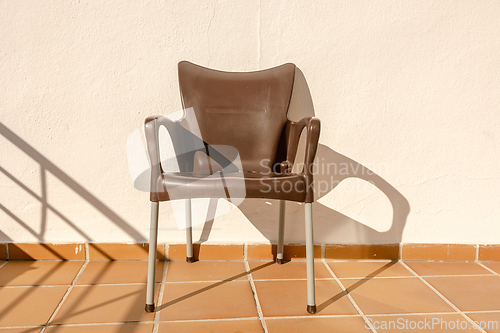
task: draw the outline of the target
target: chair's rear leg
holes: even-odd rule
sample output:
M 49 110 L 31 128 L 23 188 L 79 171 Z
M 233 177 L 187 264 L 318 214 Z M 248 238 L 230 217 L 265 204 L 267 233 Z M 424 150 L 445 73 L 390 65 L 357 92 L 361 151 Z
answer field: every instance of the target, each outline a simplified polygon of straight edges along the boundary
M 192 234 L 192 220 L 191 203 L 191 199 L 186 199 L 185 205 L 186 225 L 186 260 L 189 264 L 190 263 L 194 262 L 195 260 L 193 253 Z
M 158 220 L 159 206 L 159 202 L 151 202 L 151 209 L 150 232 L 149 247 L 148 268 L 147 285 L 146 304 L 145 308 L 146 312 L 154 312 L 155 308 L 154 299 L 155 273 L 156 267 L 157 239 Z
M 278 239 L 277 252 L 276 263 L 279 264 L 283 264 L 283 260 L 284 240 L 284 235 L 285 215 L 286 201 L 284 200 L 280 200 L 279 215 L 279 224 Z
M 315 283 L 314 260 L 314 249 L 313 230 L 312 207 L 312 203 L 305 203 L 305 223 L 306 245 L 307 276 L 307 298 L 308 302 L 307 307 L 307 312 L 312 314 L 316 313 L 315 290 Z

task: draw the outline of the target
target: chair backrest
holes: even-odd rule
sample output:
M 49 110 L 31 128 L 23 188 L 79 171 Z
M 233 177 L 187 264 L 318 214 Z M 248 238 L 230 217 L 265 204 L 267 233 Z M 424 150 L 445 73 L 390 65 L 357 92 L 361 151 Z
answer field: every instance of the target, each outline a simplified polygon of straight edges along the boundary
M 238 150 L 244 171 L 265 172 L 276 163 L 280 163 L 286 160 L 285 128 L 287 121 L 287 114 L 293 86 L 295 71 L 295 65 L 290 63 L 266 70 L 251 72 L 225 72 L 213 70 L 184 61 L 178 64 L 180 90 L 184 110 L 193 107 L 202 138 L 208 145 L 230 145 Z

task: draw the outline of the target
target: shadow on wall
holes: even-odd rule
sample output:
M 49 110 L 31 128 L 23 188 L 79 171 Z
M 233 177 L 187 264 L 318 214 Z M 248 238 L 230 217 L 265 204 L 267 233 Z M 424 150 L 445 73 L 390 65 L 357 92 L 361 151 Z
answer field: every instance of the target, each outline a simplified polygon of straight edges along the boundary
M 315 161 L 316 171 L 314 175 L 315 183 L 315 202 L 313 206 L 314 232 L 315 243 L 338 244 L 399 244 L 402 240 L 402 235 L 410 209 L 410 205 L 404 196 L 380 176 L 376 172 L 322 144 L 319 144 Z M 339 187 L 343 187 L 347 182 L 361 180 L 372 185 L 368 187 L 371 192 L 377 191 L 388 199 L 391 209 L 388 204 L 382 207 L 393 210 L 384 212 L 376 210 L 375 214 L 382 213 L 381 216 L 372 216 L 376 220 L 384 219 L 392 213 L 392 220 L 384 222 L 384 230 L 370 226 L 347 216 L 332 208 L 317 201 Z M 238 207 L 254 226 L 272 243 L 277 243 L 279 202 L 275 200 L 245 199 Z M 305 117 L 314 117 L 315 113 L 310 91 L 304 75 L 300 69 L 296 68 L 294 87 L 289 107 L 288 118 L 293 121 L 297 121 Z M 287 202 L 285 229 L 285 243 L 304 243 L 304 210 L 302 204 L 294 202 Z M 208 219 L 204 227 L 198 244 L 208 240 L 213 221 Z M 302 134 L 296 161 L 303 161 L 305 141 L 305 129 Z M 350 195 L 350 200 L 361 201 L 367 198 L 366 192 L 357 197 L 355 193 Z M 344 196 L 343 190 L 332 192 L 332 195 Z M 294 172 L 301 172 L 295 165 Z M 322 131 L 329 131 L 324 126 Z
M 330 174 L 315 174 L 315 188 L 322 187 L 321 191 L 316 199 L 320 199 L 332 191 L 344 181 L 350 178 L 355 178 L 363 180 L 371 184 L 386 196 L 392 207 L 392 220 L 388 229 L 384 231 L 379 231 L 345 215 L 330 207 L 317 201 L 313 205 L 314 233 L 315 243 L 346 244 L 382 244 L 401 243 L 402 235 L 410 207 L 405 197 L 386 181 L 371 170 L 343 155 L 336 152 L 321 143 L 318 148 L 317 159 L 328 165 L 349 165 L 342 173 Z M 265 237 L 273 242 L 277 242 L 278 201 L 247 199 L 238 207 Z M 303 234 L 304 213 L 303 204 L 294 202 L 287 202 L 285 232 L 285 243 L 304 243 L 303 239 L 298 236 Z M 391 212 L 384 212 L 384 217 L 389 216 Z M 328 187 L 321 186 L 317 184 L 327 184 Z M 343 195 L 340 191 L 337 195 Z
M 0 165 L 0 172 L 42 204 L 42 209 L 39 233 L 0 202 L 0 208 L 4 213 L 34 236 L 39 242 L 43 244 L 46 250 L 59 259 L 64 260 L 66 259 L 52 247 L 44 243 L 47 226 L 47 216 L 49 212 L 57 216 L 86 240 L 91 243 L 92 239 L 84 229 L 78 226 L 47 201 L 47 173 L 51 174 L 61 181 L 88 203 L 100 212 L 110 221 L 138 242 L 144 242 L 144 238 L 140 233 L 88 191 L 58 167 L 32 147 L 25 141 L 9 129 L 2 123 L 0 123 L 0 134 L 31 158 L 38 163 L 40 168 L 41 196 L 34 192 L 29 187 Z M 29 296 L 37 288 L 27 288 L 22 294 L 12 300 L 0 315 L 0 319 L 4 318 L 9 315 L 19 302 Z M 37 285 L 59 273 L 64 264 L 60 261 L 48 272 L 32 284 Z M 0 242 L 12 242 L 12 239 L 0 230 Z M 135 295 L 126 295 L 135 298 L 138 304 L 144 302 L 144 297 L 140 292 Z M 101 250 L 97 244 L 89 244 L 109 259 L 114 259 Z M 119 332 L 133 332 L 135 328 L 119 327 Z M 32 260 L 28 253 L 24 253 L 24 260 Z M 23 266 L 26 272 L 35 268 L 28 266 Z M 22 251 L 16 245 L 12 244 L 11 249 Z M 137 246 L 147 252 L 148 247 Z M 110 264 L 103 268 L 102 273 L 111 265 L 111 261 Z M 123 295 L 118 295 L 115 300 L 119 300 Z M 82 295 L 80 302 L 88 296 Z M 69 310 L 74 312 L 74 306 Z M 24 274 L 20 270 L 19 274 Z
M 324 145 L 319 145 L 316 160 L 328 165 L 349 165 L 345 172 L 325 173 L 320 172 L 316 174 L 315 179 L 319 191 L 316 199 L 320 199 L 331 192 L 349 178 L 357 178 L 371 183 L 387 197 L 392 207 L 392 222 L 390 228 L 382 232 L 361 223 L 319 202 L 313 204 L 315 239 L 316 243 L 331 242 L 332 239 L 339 239 L 339 243 L 400 243 L 409 210 L 409 203 L 398 191 L 382 178 L 371 170 L 349 158 L 336 152 Z M 63 171 L 0 122 L 0 134 L 37 163 L 40 169 L 41 196 L 34 192 L 29 187 L 0 165 L 0 172 L 22 189 L 41 203 L 42 207 L 39 233 L 0 202 L 0 208 L 4 213 L 34 236 L 39 242 L 43 243 L 47 228 L 47 216 L 49 212 L 56 215 L 71 228 L 76 231 L 87 241 L 92 242 L 91 236 L 62 213 L 47 200 L 47 173 L 51 174 L 100 212 L 111 222 L 138 242 L 143 242 L 144 238 L 139 232 Z M 277 240 L 278 202 L 252 199 L 248 199 L 238 206 L 254 226 L 272 243 Z M 288 117 L 292 120 L 300 119 L 305 116 L 314 116 L 314 111 L 309 91 L 302 72 L 297 70 L 296 81 Z M 290 202 L 287 207 L 287 214 L 285 242 L 304 242 L 302 237 L 294 238 L 294 235 L 303 235 L 304 213 L 301 204 Z M 208 240 L 213 220 L 205 224 L 199 243 Z M 9 242 L 13 240 L 0 230 L 0 242 Z M 209 207 L 207 215 L 214 215 L 216 208 L 214 200 Z M 333 302 L 344 294 L 333 295 L 327 302 Z M 19 299 L 26 297 L 35 288 L 28 288 L 25 294 L 21 295 Z M 0 314 L 0 318 L 7 315 L 14 306 L 8 306 L 9 311 Z M 143 302 L 143 296 L 137 295 L 137 302 Z M 50 248 L 46 248 L 56 256 L 61 257 Z M 328 304 L 323 304 L 318 307 L 319 311 Z M 59 264 L 51 273 L 60 269 Z M 168 307 L 168 303 L 162 305 L 161 308 Z M 16 304 L 18 300 L 13 300 L 12 305 Z M 325 188 L 318 184 L 327 184 Z M 220 284 L 214 284 L 212 288 Z M 201 289 L 197 293 L 205 291 Z
M 409 211 L 409 204 L 403 195 L 377 174 L 368 168 L 320 143 L 316 158 L 318 169 L 315 175 L 316 201 L 313 206 L 315 237 L 315 243 L 345 243 L 378 244 L 397 243 L 401 241 L 403 231 Z M 47 215 L 49 211 L 57 216 L 71 228 L 78 232 L 87 241 L 92 242 L 91 237 L 85 230 L 78 226 L 47 201 L 47 173 L 51 174 L 61 181 L 137 242 L 144 242 L 144 237 L 134 228 L 68 175 L 0 122 L 0 134 L 40 165 L 41 196 L 36 193 L 0 165 L 0 172 L 42 204 L 41 218 L 39 232 L 36 231 L 0 202 L 0 209 L 14 221 L 30 232 L 39 242 L 43 243 L 47 225 Z M 387 197 L 392 207 L 392 220 L 388 230 L 381 231 L 353 219 L 322 203 L 317 201 L 335 189 L 348 178 L 357 178 L 370 183 Z M 238 207 L 256 228 L 273 243 L 277 240 L 277 227 L 278 211 L 277 202 L 268 200 L 247 199 Z M 291 99 L 288 117 L 293 121 L 315 114 L 310 92 L 303 74 L 298 68 L 295 77 L 294 89 Z M 303 229 L 304 213 L 300 203 L 288 202 L 285 235 L 285 243 L 303 243 Z M 207 213 L 207 222 L 204 227 L 198 244 L 208 240 L 212 226 L 217 204 L 216 200 L 211 200 Z M 342 172 L 331 172 L 330 166 L 339 166 L 348 165 Z M 12 242 L 6 234 L 0 231 L 0 242 Z M 303 156 L 303 148 L 299 150 L 297 161 Z M 326 173 L 323 169 L 325 165 L 329 166 Z M 301 141 L 305 138 L 303 134 Z
M 2 123 L 0 123 L 0 134 L 37 163 L 40 169 L 41 196 L 36 193 L 20 180 L 0 165 L 0 172 L 2 173 L 14 183 L 34 198 L 41 203 L 42 207 L 39 233 L 0 202 L 0 209 L 14 221 L 24 228 L 31 234 L 42 244 L 45 240 L 45 236 L 47 229 L 47 214 L 50 212 L 58 217 L 67 224 L 68 227 L 74 230 L 83 237 L 86 241 L 91 242 L 92 238 L 82 227 L 77 225 L 51 204 L 47 201 L 47 173 L 51 174 L 77 194 L 85 201 L 101 213 L 111 222 L 130 236 L 130 237 L 138 242 L 144 242 L 144 237 L 132 226 L 115 213 L 107 206 L 53 163 L 8 128 Z M 4 233 L 0 231 L 0 242 L 12 242 L 12 239 Z M 63 258 L 50 247 L 45 248 L 57 257 Z M 146 251 L 145 247 L 141 247 Z

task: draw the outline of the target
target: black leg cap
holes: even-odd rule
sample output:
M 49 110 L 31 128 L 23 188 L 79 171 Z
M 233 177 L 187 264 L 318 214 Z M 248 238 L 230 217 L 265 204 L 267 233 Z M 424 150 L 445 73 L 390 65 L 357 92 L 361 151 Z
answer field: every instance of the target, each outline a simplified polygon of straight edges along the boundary
M 155 305 L 153 304 L 146 304 L 145 309 L 146 312 L 151 313 L 155 311 Z
M 281 259 L 277 258 L 276 261 L 276 263 L 280 265 L 284 263 L 284 259 Z
M 194 263 L 196 261 L 194 257 L 186 257 L 186 261 L 189 263 Z
M 307 305 L 307 312 L 311 314 L 315 314 L 316 312 L 316 305 Z

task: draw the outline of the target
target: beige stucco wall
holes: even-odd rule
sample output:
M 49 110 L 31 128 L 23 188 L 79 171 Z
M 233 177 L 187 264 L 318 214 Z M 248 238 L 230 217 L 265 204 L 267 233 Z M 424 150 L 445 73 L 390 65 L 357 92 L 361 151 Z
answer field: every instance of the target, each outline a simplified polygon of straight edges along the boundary
M 302 94 L 310 90 L 316 115 L 322 122 L 318 165 L 338 166 L 336 173 L 324 171 L 317 179 L 324 181 L 325 190 L 314 209 L 316 227 L 315 234 L 317 243 L 390 243 L 395 242 L 500 243 L 500 114 L 500 1 L 160 1 L 1 1 L 0 13 L 0 242 L 135 242 L 147 239 L 149 218 L 148 194 L 135 190 L 128 169 L 126 144 L 128 136 L 141 126 L 146 115 L 167 114 L 180 110 L 175 64 L 183 60 L 226 71 L 246 71 L 262 69 L 288 62 L 297 64 L 308 83 L 300 82 Z M 278 207 L 276 202 L 250 200 L 216 219 L 207 241 L 217 243 L 231 243 L 276 241 Z M 170 204 L 161 205 L 160 241 L 183 242 L 183 231 L 177 230 Z M 288 204 L 287 242 L 302 242 L 302 205 Z M 294 96 L 293 118 L 312 111 L 306 94 Z M 195 227 L 195 240 L 199 237 L 203 226 Z

